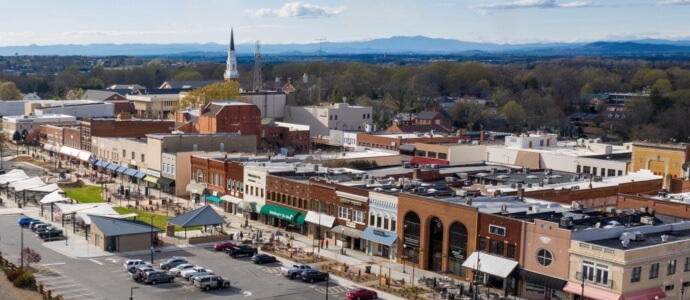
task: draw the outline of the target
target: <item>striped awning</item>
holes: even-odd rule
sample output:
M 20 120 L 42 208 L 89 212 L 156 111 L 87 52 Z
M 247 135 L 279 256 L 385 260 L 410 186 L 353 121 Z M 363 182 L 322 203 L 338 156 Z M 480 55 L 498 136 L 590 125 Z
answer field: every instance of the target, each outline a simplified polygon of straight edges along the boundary
M 134 175 L 135 178 L 141 179 L 145 177 L 146 177 L 146 173 L 144 172 L 137 171 Z
M 397 234 L 395 233 L 371 227 L 367 227 L 362 233 L 361 238 L 367 240 L 377 243 L 386 245 L 391 246 L 397 239 Z
M 114 171 L 118 168 L 118 165 L 113 163 L 111 163 L 107 165 L 106 168 L 106 169 Z
M 130 168 L 126 169 L 123 173 L 126 175 L 134 177 L 133 176 L 139 171 L 132 169 L 128 169 Z
M 128 168 L 127 168 L 123 166 L 119 166 L 115 171 L 119 173 L 121 173 L 125 172 Z

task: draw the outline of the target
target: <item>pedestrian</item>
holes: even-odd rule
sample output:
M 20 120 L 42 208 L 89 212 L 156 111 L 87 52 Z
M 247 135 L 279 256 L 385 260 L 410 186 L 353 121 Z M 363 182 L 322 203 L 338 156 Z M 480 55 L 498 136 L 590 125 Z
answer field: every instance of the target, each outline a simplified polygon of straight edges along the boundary
M 243 240 L 243 234 L 241 231 L 239 234 L 240 240 Z
M 329 240 L 326 240 L 325 243 L 326 249 L 328 249 L 329 244 Z
M 324 240 L 320 240 L 320 248 L 323 249 L 324 247 Z

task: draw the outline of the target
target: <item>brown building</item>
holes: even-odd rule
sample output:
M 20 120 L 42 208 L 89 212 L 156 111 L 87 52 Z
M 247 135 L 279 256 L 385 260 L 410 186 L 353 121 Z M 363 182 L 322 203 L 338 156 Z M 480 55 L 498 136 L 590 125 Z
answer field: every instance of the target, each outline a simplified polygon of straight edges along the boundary
M 310 194 L 311 198 L 310 211 L 319 212 L 335 218 L 333 227 L 320 236 L 337 245 L 341 245 L 342 247 L 361 251 L 365 250 L 366 245 L 360 237 L 363 230 L 367 227 L 368 203 L 368 191 L 361 189 L 337 184 L 321 179 L 310 179 Z
M 440 112 L 432 111 L 423 111 L 416 115 L 414 122 L 415 125 L 437 125 L 441 126 L 447 130 L 451 129 L 452 121 L 447 116 Z
M 267 150 L 273 150 L 284 147 L 291 151 L 287 154 L 302 153 L 308 153 L 310 142 L 310 134 L 309 130 L 304 130 L 287 125 L 283 126 L 271 120 L 271 121 L 261 125 L 261 145 L 260 149 Z
M 460 140 L 466 139 L 466 137 L 458 136 L 450 136 L 446 134 L 430 133 L 419 133 L 413 134 L 386 134 L 382 135 L 360 134 L 357 135 L 357 146 L 398 151 L 400 146 L 404 144 L 425 143 L 433 144 L 436 143 L 456 143 Z
M 518 249 L 522 249 L 519 261 L 521 269 L 516 272 L 520 280 L 518 289 L 521 297 L 528 299 L 568 299 L 563 292 L 563 286 L 567 283 L 569 266 L 569 252 L 572 233 L 571 229 L 561 228 L 558 223 L 538 219 L 531 222 L 524 222 L 524 244 Z
M 261 147 L 260 135 L 262 114 L 259 108 L 254 104 L 235 101 L 229 101 L 227 102 L 212 102 L 204 106 L 200 105 L 198 111 L 190 110 L 183 110 L 175 112 L 176 129 L 188 133 L 199 133 L 203 134 L 216 133 L 230 133 L 239 132 L 243 135 L 255 135 L 257 138 L 257 148 Z
M 159 133 L 170 133 L 174 127 L 174 121 L 168 120 L 132 119 L 83 119 L 81 122 L 81 134 L 82 138 L 80 149 L 88 151 L 92 151 L 92 137 L 109 137 L 132 138 L 145 138 L 146 134 Z
M 305 218 L 309 210 L 310 198 L 310 191 L 309 182 L 305 180 L 292 179 L 288 176 L 266 175 L 266 205 L 279 207 L 285 210 L 287 218 L 292 218 L 293 221 L 273 216 L 269 217 L 267 221 L 273 226 L 283 227 L 301 234 L 307 234 L 309 226 L 305 222 Z
M 238 207 L 243 198 L 244 189 L 243 185 L 244 179 L 244 168 L 237 155 L 229 158 L 227 154 L 217 153 L 212 153 L 208 154 L 196 154 L 191 156 L 191 177 L 195 184 L 203 186 L 203 190 L 208 193 L 200 193 L 210 205 L 214 203 L 221 206 L 225 212 L 235 213 L 237 214 L 241 213 Z M 203 199 L 199 198 L 199 202 Z
M 418 268 L 435 271 L 446 271 L 459 277 L 470 278 L 471 274 L 463 265 L 469 254 L 475 252 L 476 247 L 478 224 L 478 212 L 476 208 L 452 202 L 454 200 L 441 200 L 405 193 L 399 195 L 398 212 L 398 225 L 397 232 L 401 234 L 402 242 L 398 244 L 398 253 L 403 253 L 398 262 L 408 265 L 415 264 Z

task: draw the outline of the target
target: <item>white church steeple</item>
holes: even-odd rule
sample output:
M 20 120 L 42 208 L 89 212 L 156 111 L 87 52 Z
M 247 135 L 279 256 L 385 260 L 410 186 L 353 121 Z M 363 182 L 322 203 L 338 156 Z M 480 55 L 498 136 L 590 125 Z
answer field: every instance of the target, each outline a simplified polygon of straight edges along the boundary
M 226 63 L 226 69 L 224 75 L 224 80 L 236 80 L 240 77 L 237 68 L 237 62 L 234 44 L 234 39 L 233 30 L 231 27 L 231 32 L 230 43 L 228 51 L 228 55 Z

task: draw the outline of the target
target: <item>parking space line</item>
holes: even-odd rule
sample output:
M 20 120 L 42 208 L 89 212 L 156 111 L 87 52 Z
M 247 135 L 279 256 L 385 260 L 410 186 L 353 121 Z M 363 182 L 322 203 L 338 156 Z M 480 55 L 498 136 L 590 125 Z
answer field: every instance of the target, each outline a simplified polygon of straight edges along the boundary
M 94 259 L 88 259 L 91 261 L 100 265 L 102 265 L 104 264 Z
M 60 289 L 65 290 L 69 289 L 73 287 L 78 287 L 83 286 L 80 284 L 74 284 L 70 285 L 62 285 L 54 287 L 52 288 L 55 289 Z M 81 288 L 84 289 L 86 288 Z
M 67 263 L 63 262 L 59 262 L 57 263 L 50 263 L 39 265 L 42 266 L 47 266 L 60 265 L 64 265 Z
M 63 279 L 61 280 L 50 280 L 38 279 L 36 280 L 40 282 L 44 285 L 50 285 L 61 284 L 65 283 L 74 282 L 74 281 L 63 278 L 54 278 L 57 279 Z

